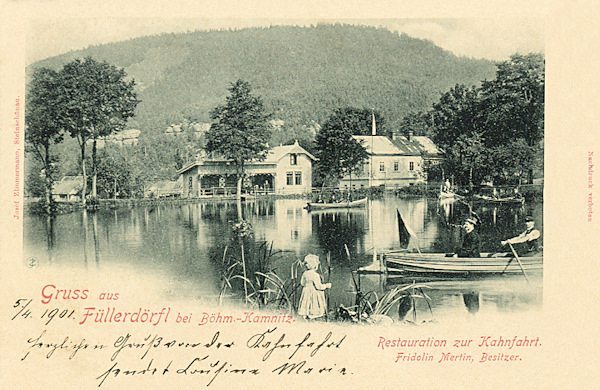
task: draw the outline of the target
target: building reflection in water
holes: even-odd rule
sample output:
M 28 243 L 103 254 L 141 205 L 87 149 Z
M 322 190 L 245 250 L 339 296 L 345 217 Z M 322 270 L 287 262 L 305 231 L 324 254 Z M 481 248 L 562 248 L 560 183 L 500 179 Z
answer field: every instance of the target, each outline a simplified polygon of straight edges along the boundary
M 335 285 L 331 291 L 332 303 L 353 305 L 355 292 L 351 272 L 372 262 L 373 247 L 378 251 L 399 248 L 397 209 L 405 222 L 418 235 L 418 241 L 410 243 L 409 250 L 418 245 L 422 252 L 445 252 L 453 249 L 460 238 L 460 228 L 456 227 L 472 208 L 482 219 L 481 233 L 484 251 L 501 249 L 500 241 L 523 230 L 523 216 L 530 213 L 536 220 L 538 229 L 542 230 L 542 204 L 526 204 L 525 208 L 460 203 L 439 203 L 436 199 L 388 197 L 371 201 L 363 209 L 329 210 L 307 212 L 304 199 L 253 199 L 243 203 L 243 214 L 252 225 L 256 242 L 266 242 L 280 253 L 273 265 L 282 277 L 289 277 L 291 264 L 309 253 L 319 254 L 325 269 L 327 255 L 331 257 L 331 275 L 325 275 Z M 101 209 L 95 212 L 80 211 L 53 217 L 26 215 L 24 223 L 24 256 L 47 260 L 50 265 L 70 264 L 82 267 L 94 263 L 101 270 L 112 264 L 125 264 L 143 272 L 158 272 L 177 284 L 188 285 L 195 295 L 209 296 L 218 293 L 220 278 L 218 266 L 222 259 L 224 247 L 231 243 L 231 221 L 237 220 L 237 207 L 234 200 L 193 204 L 167 205 L 113 209 Z M 446 291 L 435 297 L 434 307 L 439 302 L 477 313 L 483 310 L 483 303 L 493 299 L 498 307 L 538 305 L 537 296 L 512 298 L 505 292 L 494 295 L 458 287 L 453 291 Z M 379 278 L 365 278 L 361 287 L 381 292 L 391 286 L 383 287 Z M 451 295 L 454 300 L 445 299 Z

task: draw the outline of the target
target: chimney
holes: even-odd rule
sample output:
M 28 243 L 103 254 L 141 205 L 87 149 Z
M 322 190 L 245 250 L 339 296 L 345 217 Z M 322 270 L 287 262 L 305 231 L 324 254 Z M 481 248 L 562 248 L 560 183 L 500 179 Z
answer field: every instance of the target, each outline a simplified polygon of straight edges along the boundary
M 391 136 L 391 137 L 393 141 L 397 140 L 398 134 L 396 131 L 392 131 Z
M 412 141 L 412 138 L 414 134 L 412 130 L 409 130 L 408 135 L 408 141 Z

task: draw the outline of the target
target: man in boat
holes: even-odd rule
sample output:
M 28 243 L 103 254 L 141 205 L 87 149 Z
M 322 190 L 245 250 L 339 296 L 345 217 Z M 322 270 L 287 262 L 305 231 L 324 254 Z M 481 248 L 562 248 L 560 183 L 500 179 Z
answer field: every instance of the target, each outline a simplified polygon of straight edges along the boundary
M 508 244 L 515 244 L 515 250 L 519 256 L 525 255 L 525 256 L 533 254 L 539 250 L 538 241 L 540 236 L 540 232 L 535 228 L 535 220 L 530 216 L 526 216 L 525 221 L 526 229 L 520 235 L 503 241 L 500 243 L 504 246 Z
M 476 216 L 472 215 L 471 217 L 467 218 L 463 226 L 465 233 L 462 240 L 461 246 L 456 249 L 453 257 L 474 258 L 480 257 L 480 249 L 481 243 L 480 238 L 478 234 L 475 229 L 478 224 L 479 220 Z
M 444 189 L 442 189 L 446 192 L 450 192 L 452 191 L 452 187 L 450 182 L 447 178 L 445 182 Z

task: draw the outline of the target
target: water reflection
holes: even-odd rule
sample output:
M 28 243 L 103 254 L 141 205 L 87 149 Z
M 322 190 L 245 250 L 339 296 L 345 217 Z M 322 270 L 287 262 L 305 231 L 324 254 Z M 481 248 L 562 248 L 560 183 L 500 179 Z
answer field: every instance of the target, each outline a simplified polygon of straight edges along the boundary
M 52 215 L 47 215 L 46 218 L 46 229 L 47 249 L 48 255 L 47 257 L 50 264 L 53 262 L 54 253 L 55 239 L 55 233 L 54 228 L 56 216 Z
M 346 246 L 350 249 L 350 253 L 364 253 L 368 250 L 365 247 L 365 236 L 368 229 L 367 212 L 364 210 L 344 210 L 340 211 L 323 211 L 311 212 L 312 226 L 319 245 L 323 251 L 331 253 L 332 257 L 336 259 L 342 259 L 343 263 L 350 265 L 348 257 L 346 253 Z
M 463 301 L 466 307 L 468 312 L 471 314 L 475 314 L 479 311 L 480 305 L 480 294 L 475 292 L 470 292 L 472 293 L 464 293 L 462 294 L 463 298 Z
M 473 210 L 482 220 L 480 231 L 483 252 L 503 250 L 499 241 L 520 233 L 524 216 L 532 215 L 543 236 L 542 203 L 523 206 L 472 204 L 461 202 L 441 202 L 427 198 L 404 199 L 390 197 L 372 201 L 364 209 L 309 211 L 304 209 L 305 201 L 301 199 L 257 199 L 244 202 L 242 212 L 252 225 L 255 242 L 272 244 L 274 251 L 281 251 L 272 264 L 282 278 L 289 278 L 293 263 L 310 253 L 319 255 L 323 264 L 328 255 L 331 260 L 331 305 L 353 305 L 356 291 L 351 272 L 372 262 L 374 252 L 400 247 L 397 212 L 418 237 L 408 248 L 418 246 L 422 252 L 446 252 L 455 247 L 460 237 L 460 229 L 456 227 Z M 88 267 L 90 261 L 94 269 L 103 270 L 108 265 L 127 264 L 142 272 L 159 272 L 170 279 L 191 297 L 217 297 L 221 286 L 221 267 L 224 248 L 231 243 L 231 221 L 237 220 L 237 208 L 235 202 L 222 201 L 195 204 L 136 207 L 128 209 L 103 209 L 92 213 L 84 211 L 52 217 L 27 215 L 24 221 L 24 256 L 47 260 L 51 266 Z M 437 285 L 432 294 L 433 305 L 437 310 L 464 311 L 475 315 L 490 305 L 501 311 L 515 306 L 524 309 L 541 305 L 541 289 L 536 289 L 532 295 L 515 294 L 510 288 L 490 292 L 491 288 L 500 286 L 504 281 L 485 281 L 473 288 L 460 281 L 454 281 L 449 285 Z M 361 290 L 383 292 L 399 281 L 385 280 L 378 276 L 366 277 L 361 278 Z M 518 279 L 519 289 L 524 280 Z

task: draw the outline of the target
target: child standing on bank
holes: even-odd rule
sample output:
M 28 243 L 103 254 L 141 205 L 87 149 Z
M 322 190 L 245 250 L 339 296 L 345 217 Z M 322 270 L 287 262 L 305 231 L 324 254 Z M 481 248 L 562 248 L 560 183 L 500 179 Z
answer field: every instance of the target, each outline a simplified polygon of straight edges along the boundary
M 321 318 L 326 315 L 327 305 L 324 290 L 332 287 L 331 283 L 322 283 L 321 277 L 317 272 L 320 263 L 318 256 L 310 254 L 305 257 L 304 263 L 308 270 L 303 273 L 301 280 L 301 284 L 303 288 L 299 304 L 298 314 L 306 318 L 311 319 Z

